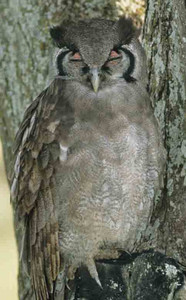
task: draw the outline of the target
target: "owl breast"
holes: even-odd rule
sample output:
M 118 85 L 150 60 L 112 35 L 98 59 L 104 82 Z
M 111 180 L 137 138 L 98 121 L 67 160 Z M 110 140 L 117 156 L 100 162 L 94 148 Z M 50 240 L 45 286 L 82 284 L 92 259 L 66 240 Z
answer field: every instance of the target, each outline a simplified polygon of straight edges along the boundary
M 99 257 L 99 248 L 120 249 L 127 251 L 131 251 L 135 249 L 137 240 L 140 239 L 141 232 L 145 230 L 149 217 L 152 205 L 152 199 L 154 195 L 154 181 L 157 181 L 158 174 L 155 169 L 153 174 L 148 158 L 150 139 L 149 134 L 145 131 L 143 127 L 135 122 L 131 123 L 125 113 L 118 113 L 116 117 L 106 115 L 95 122 L 95 120 L 85 121 L 80 120 L 75 123 L 70 132 L 69 137 L 69 148 L 62 148 L 61 162 L 63 171 L 58 173 L 57 177 L 59 189 L 60 206 L 59 210 L 60 226 L 60 244 L 62 252 L 66 259 L 71 262 L 75 259 L 76 263 L 81 263 L 86 256 Z

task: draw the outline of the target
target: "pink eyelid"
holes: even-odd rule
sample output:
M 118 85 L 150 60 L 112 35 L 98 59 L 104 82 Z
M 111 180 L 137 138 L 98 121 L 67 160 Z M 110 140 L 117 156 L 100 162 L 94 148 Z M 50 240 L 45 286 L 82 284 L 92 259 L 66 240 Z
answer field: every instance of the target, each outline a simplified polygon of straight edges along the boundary
M 73 56 L 72 57 L 73 60 L 81 60 L 81 56 L 80 56 L 79 52 L 75 52 Z
M 112 50 L 110 54 L 109 58 L 116 58 L 122 56 L 116 52 L 117 51 Z

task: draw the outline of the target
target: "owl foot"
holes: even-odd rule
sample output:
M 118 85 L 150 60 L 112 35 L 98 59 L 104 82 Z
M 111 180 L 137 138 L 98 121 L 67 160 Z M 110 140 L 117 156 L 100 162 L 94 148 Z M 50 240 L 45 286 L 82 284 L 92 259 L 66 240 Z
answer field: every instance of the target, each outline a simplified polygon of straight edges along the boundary
M 76 273 L 77 267 L 72 265 L 68 268 L 67 275 L 68 280 L 74 280 L 75 276 L 75 271 Z
M 96 258 L 95 256 L 96 260 L 107 259 L 117 259 L 120 255 L 119 251 L 117 250 L 119 249 L 111 249 L 107 248 L 109 249 L 103 248 L 105 249 L 100 249 L 100 250 L 96 256 Z
M 86 265 L 91 276 L 97 283 L 99 285 L 102 290 L 103 288 L 101 282 L 100 282 L 98 274 L 94 260 L 91 258 L 90 258 L 86 261 Z
M 71 290 L 70 286 L 69 285 L 69 281 L 74 280 L 75 276 L 75 273 L 77 269 L 77 267 L 71 265 L 70 267 L 69 265 L 66 276 L 65 284 L 69 291 L 70 290 Z

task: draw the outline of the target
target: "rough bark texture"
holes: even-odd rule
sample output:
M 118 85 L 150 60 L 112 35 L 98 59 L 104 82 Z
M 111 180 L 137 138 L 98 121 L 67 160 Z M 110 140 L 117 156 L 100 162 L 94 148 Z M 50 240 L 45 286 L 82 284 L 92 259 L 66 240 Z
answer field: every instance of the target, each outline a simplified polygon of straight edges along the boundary
M 179 289 L 183 283 L 184 277 L 178 264 L 168 256 L 186 265 L 186 233 L 185 229 L 186 209 L 186 141 L 183 136 L 186 131 L 185 111 L 184 110 L 186 82 L 186 4 L 184 0 L 147 0 L 147 10 L 144 31 L 144 43 L 147 53 L 149 73 L 149 89 L 157 118 L 159 119 L 168 153 L 167 167 L 165 179 L 165 187 L 156 200 L 151 225 L 147 230 L 141 250 L 153 248 L 164 253 L 152 252 L 123 256 L 117 261 L 107 261 L 98 262 L 97 267 L 104 290 L 99 289 L 88 275 L 84 269 L 80 269 L 77 274 L 71 290 L 67 292 L 67 299 L 96 299 L 159 300 L 186 299 L 186 292 L 182 291 L 175 297 L 175 291 Z M 83 17 L 99 17 L 116 18 L 117 14 L 114 0 L 75 1 L 53 0 L 44 1 L 38 0 L 2 0 L 0 6 L 0 23 L 1 29 L 0 66 L 3 71 L 0 80 L 1 132 L 7 171 L 11 170 L 12 146 L 15 134 L 22 118 L 25 108 L 32 100 L 46 85 L 50 79 L 49 68 L 52 48 L 48 32 L 49 26 L 59 22 L 63 19 L 71 19 Z M 28 278 L 20 266 L 19 281 L 19 299 L 34 299 Z M 19 230 L 16 238 L 20 240 Z
M 96 264 L 102 284 L 103 290 L 90 277 L 87 270 L 83 268 L 79 270 L 76 276 L 75 287 L 71 287 L 71 291 L 67 290 L 67 299 L 72 300 L 130 300 L 182 300 L 186 299 L 179 295 L 183 292 L 178 289 L 183 285 L 184 277 L 182 270 L 180 270 L 179 265 L 173 260 L 157 252 L 150 251 L 137 255 L 135 254 L 131 255 L 123 254 L 118 260 L 108 261 L 101 261 Z
M 159 120 L 165 140 L 165 146 L 167 150 L 167 163 L 165 181 L 165 187 L 162 193 L 156 200 L 152 222 L 147 234 L 148 246 L 151 245 L 162 251 L 167 255 L 176 259 L 186 265 L 186 233 L 185 229 L 186 211 L 186 140 L 184 134 L 186 130 L 185 110 L 186 90 L 186 6 L 185 0 L 149 0 L 147 3 L 147 9 L 144 30 L 144 43 L 146 50 L 148 60 L 149 78 L 149 90 L 155 110 L 155 114 Z

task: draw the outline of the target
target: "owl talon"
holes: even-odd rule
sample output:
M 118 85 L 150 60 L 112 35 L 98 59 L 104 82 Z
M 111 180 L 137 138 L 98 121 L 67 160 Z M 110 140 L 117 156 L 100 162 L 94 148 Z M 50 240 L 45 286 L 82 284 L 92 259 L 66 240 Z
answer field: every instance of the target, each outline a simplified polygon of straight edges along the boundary
M 68 283 L 69 282 L 69 278 L 67 276 L 66 279 L 65 285 L 68 289 L 70 292 L 71 289 Z
M 91 276 L 97 283 L 100 287 L 102 290 L 103 288 L 101 282 L 100 282 L 98 273 L 96 267 L 95 263 L 93 259 L 89 259 L 87 262 L 87 265 L 86 263 L 89 272 Z

